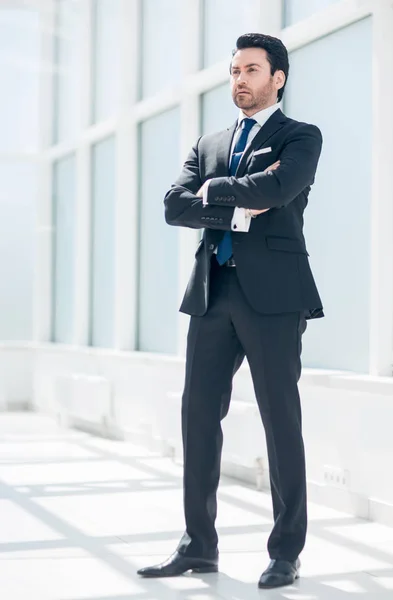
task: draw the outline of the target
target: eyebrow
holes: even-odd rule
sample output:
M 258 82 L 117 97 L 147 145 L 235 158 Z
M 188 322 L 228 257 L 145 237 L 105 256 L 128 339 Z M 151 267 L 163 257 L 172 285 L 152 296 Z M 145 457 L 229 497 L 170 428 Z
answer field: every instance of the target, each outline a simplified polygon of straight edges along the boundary
M 260 67 L 262 66 L 257 63 L 252 63 L 244 66 L 246 67 L 244 68 L 248 68 L 254 66 Z M 238 66 L 232 66 L 232 70 L 235 69 L 241 68 Z

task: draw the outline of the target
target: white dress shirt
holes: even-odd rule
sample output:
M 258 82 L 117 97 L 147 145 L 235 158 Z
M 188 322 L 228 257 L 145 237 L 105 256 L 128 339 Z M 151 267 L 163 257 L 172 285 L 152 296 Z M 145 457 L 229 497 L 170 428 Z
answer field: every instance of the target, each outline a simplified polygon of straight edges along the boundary
M 233 151 L 241 132 L 241 124 L 244 119 L 249 118 L 256 120 L 255 124 L 251 129 L 248 136 L 245 152 L 261 128 L 274 113 L 274 112 L 280 108 L 280 104 L 277 103 L 267 108 L 262 110 L 250 117 L 244 114 L 241 109 L 239 113 L 237 128 L 232 142 L 229 166 L 232 158 Z M 231 225 L 232 231 L 241 232 L 248 232 L 249 230 L 251 219 L 245 208 L 235 207 Z M 204 205 L 208 204 L 208 184 L 204 187 L 203 198 L 203 203 Z

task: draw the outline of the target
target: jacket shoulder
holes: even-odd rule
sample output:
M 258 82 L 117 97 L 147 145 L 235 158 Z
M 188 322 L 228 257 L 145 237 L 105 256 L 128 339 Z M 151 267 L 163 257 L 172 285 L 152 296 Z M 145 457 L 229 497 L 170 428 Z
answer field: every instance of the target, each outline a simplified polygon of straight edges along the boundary
M 226 129 L 221 130 L 216 132 L 203 135 L 199 138 L 199 145 L 203 145 L 202 146 L 206 145 L 215 144 L 219 142 L 223 137 L 231 136 L 231 132 L 234 133 L 234 128 L 233 126 Z
M 286 116 L 286 127 L 289 134 L 294 132 L 301 133 L 307 135 L 314 135 L 322 139 L 322 133 L 320 129 L 317 125 L 306 122 L 299 121 Z

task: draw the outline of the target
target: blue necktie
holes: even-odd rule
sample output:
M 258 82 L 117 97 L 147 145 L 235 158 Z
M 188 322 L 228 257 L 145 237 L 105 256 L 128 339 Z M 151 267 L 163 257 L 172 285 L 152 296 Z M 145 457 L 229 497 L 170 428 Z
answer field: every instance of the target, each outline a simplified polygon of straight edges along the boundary
M 230 176 L 235 176 L 236 172 L 243 153 L 246 147 L 249 133 L 252 128 L 257 122 L 253 119 L 247 118 L 243 120 L 241 125 L 242 129 L 241 133 L 235 145 L 230 164 Z M 224 264 L 226 261 L 230 259 L 233 253 L 232 248 L 232 241 L 231 232 L 227 231 L 218 246 L 217 253 L 217 260 L 220 265 Z

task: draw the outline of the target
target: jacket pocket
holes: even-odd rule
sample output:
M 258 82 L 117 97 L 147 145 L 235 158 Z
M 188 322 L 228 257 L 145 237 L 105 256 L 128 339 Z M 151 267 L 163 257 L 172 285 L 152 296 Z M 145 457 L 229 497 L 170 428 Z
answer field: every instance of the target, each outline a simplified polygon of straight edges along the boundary
M 292 238 L 288 238 L 272 236 L 266 236 L 266 241 L 267 245 L 270 250 L 274 250 L 293 253 L 298 253 L 302 254 L 309 255 L 302 241 L 298 239 Z

